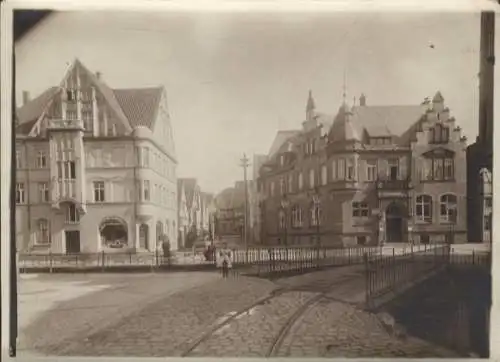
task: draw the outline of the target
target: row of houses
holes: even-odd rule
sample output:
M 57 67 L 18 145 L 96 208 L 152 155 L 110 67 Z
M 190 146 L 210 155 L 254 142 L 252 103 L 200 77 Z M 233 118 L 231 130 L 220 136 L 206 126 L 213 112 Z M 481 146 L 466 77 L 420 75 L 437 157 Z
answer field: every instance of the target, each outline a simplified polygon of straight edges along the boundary
M 58 86 L 51 87 L 32 100 L 25 91 L 22 106 L 16 111 L 15 138 L 15 157 L 16 177 L 15 192 L 16 214 L 16 241 L 18 250 L 25 252 L 75 253 L 108 250 L 124 250 L 149 251 L 157 249 L 166 236 L 174 250 L 188 246 L 209 231 L 209 211 L 214 197 L 201 191 L 195 179 L 181 179 L 177 177 L 177 159 L 165 87 L 122 89 L 112 89 L 103 80 L 99 72 L 92 73 L 77 58 L 69 68 Z
M 301 129 L 279 132 L 264 162 L 258 169 L 258 195 L 260 239 L 266 244 L 347 246 L 356 245 L 378 245 L 388 242 L 430 243 L 439 242 L 462 243 L 467 241 L 467 143 L 459 125 L 446 105 L 440 92 L 413 105 L 368 105 L 365 95 L 361 95 L 358 104 L 348 105 L 344 99 L 335 115 L 328 115 L 317 111 L 313 97 L 310 91 Z M 486 205 L 482 225 L 484 236 L 491 230 L 491 194 L 484 194 L 481 204 Z M 484 172 L 475 179 L 477 186 L 486 188 L 487 178 Z

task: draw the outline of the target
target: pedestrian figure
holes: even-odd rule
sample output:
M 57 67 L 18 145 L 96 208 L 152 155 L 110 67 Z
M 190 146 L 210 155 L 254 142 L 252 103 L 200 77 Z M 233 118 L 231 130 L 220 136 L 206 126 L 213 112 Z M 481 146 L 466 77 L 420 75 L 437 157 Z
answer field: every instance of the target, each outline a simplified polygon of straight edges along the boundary
M 218 263 L 222 270 L 222 274 L 223 278 L 227 278 L 229 274 L 229 269 L 232 268 L 232 255 L 231 250 L 227 248 L 227 244 L 225 243 L 224 243 L 218 254 L 219 263 Z

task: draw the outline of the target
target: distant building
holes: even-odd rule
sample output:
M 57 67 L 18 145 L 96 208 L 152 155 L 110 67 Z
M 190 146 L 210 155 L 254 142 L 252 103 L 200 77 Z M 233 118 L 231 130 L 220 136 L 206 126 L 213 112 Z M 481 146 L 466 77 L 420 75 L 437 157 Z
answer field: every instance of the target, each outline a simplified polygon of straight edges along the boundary
M 240 244 L 244 243 L 245 193 L 244 181 L 237 181 L 234 187 L 225 189 L 215 197 L 214 205 L 215 207 L 215 234 L 220 238 L 229 240 L 233 243 Z M 249 244 L 253 243 L 252 234 L 253 236 L 252 227 L 254 223 L 253 216 L 250 205 L 254 203 L 254 194 L 252 190 L 254 189 L 254 181 L 248 180 L 248 217 L 247 224 L 249 228 L 249 237 L 247 241 Z
M 194 178 L 180 178 L 178 181 L 178 192 L 181 194 L 178 198 L 179 206 L 179 225 L 183 225 L 179 227 L 179 242 L 184 247 L 190 248 L 196 240 L 205 238 L 209 236 L 211 215 L 214 210 L 213 201 L 213 195 L 202 191 L 196 179 Z
M 350 107 L 344 101 L 334 117 L 316 112 L 314 101 L 310 93 L 306 108 L 306 120 L 301 131 L 286 139 L 260 169 L 259 190 L 264 197 L 261 203 L 262 226 L 266 243 L 295 245 L 316 244 L 339 246 L 378 244 L 389 242 L 433 243 L 438 242 L 462 243 L 466 241 L 467 214 L 466 207 L 466 139 L 445 104 L 441 93 L 437 92 L 431 101 L 409 106 L 369 106 L 364 95 L 360 96 L 360 104 Z
M 490 198 L 487 194 L 483 193 L 478 185 L 482 185 L 485 178 L 491 178 L 493 170 L 493 134 L 494 112 L 494 77 L 495 55 L 495 12 L 482 12 L 481 18 L 480 61 L 479 112 L 478 116 L 479 132 L 476 142 L 468 147 L 467 152 L 468 176 L 467 186 L 469 223 L 468 232 L 468 239 L 472 242 L 488 241 L 491 238 L 485 239 L 484 237 L 491 234 L 491 230 L 485 229 L 485 227 L 491 228 L 491 223 L 485 222 L 484 218 L 488 211 L 484 209 L 485 205 L 492 202 Z M 485 169 L 490 172 L 487 177 Z M 488 182 L 492 183 L 492 179 Z
M 23 93 L 25 104 L 17 110 L 16 145 L 16 209 L 17 245 L 19 250 L 34 252 L 72 253 L 130 249 L 139 251 L 156 250 L 163 232 L 170 238 L 172 249 L 176 249 L 177 191 L 176 171 L 177 163 L 165 89 L 161 87 L 134 89 L 111 89 L 100 77 L 99 73 L 93 74 L 80 61 L 75 60 L 59 85 L 48 89 L 31 101 L 27 92 Z

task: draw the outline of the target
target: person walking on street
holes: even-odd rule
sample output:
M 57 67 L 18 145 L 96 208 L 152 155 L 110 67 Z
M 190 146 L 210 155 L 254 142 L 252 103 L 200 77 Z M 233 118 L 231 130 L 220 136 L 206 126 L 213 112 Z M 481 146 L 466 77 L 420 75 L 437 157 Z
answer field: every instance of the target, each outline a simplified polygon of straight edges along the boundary
M 231 250 L 227 248 L 227 244 L 225 243 L 224 243 L 218 254 L 219 263 L 218 263 L 222 270 L 222 276 L 223 278 L 227 278 L 229 274 L 229 269 L 232 268 L 232 255 Z

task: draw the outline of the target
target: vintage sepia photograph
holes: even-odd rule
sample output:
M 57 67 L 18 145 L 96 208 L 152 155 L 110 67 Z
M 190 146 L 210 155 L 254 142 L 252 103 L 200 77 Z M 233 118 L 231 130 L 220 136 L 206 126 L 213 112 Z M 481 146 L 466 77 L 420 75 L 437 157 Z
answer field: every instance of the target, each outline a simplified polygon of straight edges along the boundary
M 193 357 L 466 358 L 489 358 L 493 222 L 493 126 L 495 49 L 500 38 L 495 36 L 495 11 L 400 11 L 302 12 L 57 10 L 21 9 L 13 13 L 13 99 L 12 122 L 11 249 L 12 260 L 11 357 Z

